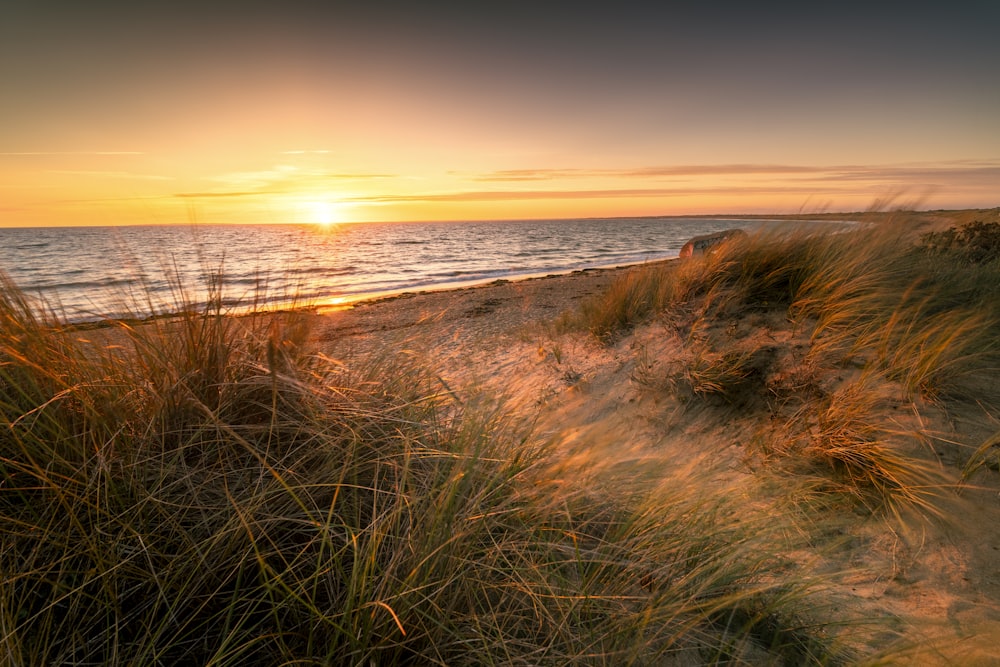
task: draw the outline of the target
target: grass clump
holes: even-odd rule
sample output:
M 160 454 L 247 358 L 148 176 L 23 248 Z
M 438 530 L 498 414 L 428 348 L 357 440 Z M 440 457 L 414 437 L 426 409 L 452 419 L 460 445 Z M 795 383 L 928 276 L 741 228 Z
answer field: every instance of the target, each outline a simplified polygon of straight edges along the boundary
M 762 233 L 731 240 L 712 253 L 661 265 L 638 268 L 619 278 L 607 291 L 582 304 L 578 325 L 606 342 L 613 342 L 617 336 L 663 312 L 698 310 L 700 315 L 715 315 L 787 307 L 795 298 L 829 239 L 816 234 L 787 234 Z
M 935 468 L 907 452 L 905 444 L 909 434 L 887 426 L 877 416 L 886 399 L 885 392 L 886 386 L 879 378 L 869 375 L 845 384 L 823 400 L 804 406 L 772 435 L 772 445 L 783 449 L 785 458 L 804 468 L 819 466 L 828 468 L 835 482 L 873 512 L 887 503 L 890 510 L 897 513 L 908 508 L 916 508 L 931 514 L 935 513 L 934 499 L 942 482 Z
M 808 620 L 816 598 L 807 581 L 779 556 L 781 536 L 753 522 L 739 522 L 726 500 L 702 493 L 692 481 L 630 494 L 596 480 L 568 476 L 557 456 L 496 406 L 457 400 L 431 376 L 399 360 L 348 368 L 309 349 L 306 322 L 296 314 L 229 316 L 217 291 L 200 310 L 181 303 L 175 318 L 87 331 L 69 329 L 5 280 L 0 287 L 0 605 L 0 651 L 8 664 L 413 664 L 755 662 L 779 655 L 796 664 L 828 664 L 846 657 L 820 621 Z
M 720 352 L 703 343 L 688 345 L 683 356 L 664 365 L 658 365 L 646 355 L 637 365 L 633 378 L 638 384 L 657 390 L 666 390 L 683 402 L 698 399 L 736 407 L 747 407 L 763 390 L 767 371 L 773 359 L 773 350 L 767 347 L 752 349 L 732 349 Z
M 671 287 L 670 272 L 660 268 L 643 267 L 629 272 L 622 278 L 613 283 L 608 290 L 583 304 L 579 317 L 574 318 L 566 325 L 586 328 L 599 339 L 609 342 L 637 322 L 642 321 L 661 309 Z

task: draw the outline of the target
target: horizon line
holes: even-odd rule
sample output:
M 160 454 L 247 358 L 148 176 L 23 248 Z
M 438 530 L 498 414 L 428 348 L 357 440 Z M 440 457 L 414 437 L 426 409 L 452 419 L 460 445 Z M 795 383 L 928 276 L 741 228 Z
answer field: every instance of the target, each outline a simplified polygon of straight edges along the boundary
M 102 227 L 124 228 L 137 227 L 214 226 L 256 226 L 291 225 L 307 227 L 335 227 L 353 225 L 382 224 L 443 224 L 490 223 L 544 221 L 551 222 L 593 220 L 691 219 L 763 219 L 770 218 L 795 219 L 826 218 L 840 216 L 857 216 L 898 213 L 957 213 L 977 211 L 997 211 L 1000 216 L 1000 205 L 984 207 L 917 209 L 903 207 L 849 211 L 835 211 L 780 213 L 719 212 L 711 213 L 591 216 L 445 219 L 397 220 L 365 220 L 324 223 L 306 222 L 210 222 L 198 221 L 109 224 L 0 225 L 0 229 L 59 229 L 77 227 L 97 228 Z

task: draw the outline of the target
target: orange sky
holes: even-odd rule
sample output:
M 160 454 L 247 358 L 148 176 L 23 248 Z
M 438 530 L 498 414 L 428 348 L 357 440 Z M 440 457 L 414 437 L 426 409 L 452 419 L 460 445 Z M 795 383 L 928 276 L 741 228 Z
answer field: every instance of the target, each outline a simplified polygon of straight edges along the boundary
M 209 11 L 182 4 L 160 9 L 18 7 L 0 24 L 0 226 L 214 222 L 239 223 L 480 219 L 860 210 L 887 196 L 928 209 L 1000 206 L 1000 88 L 994 81 L 1000 53 L 993 31 L 1000 13 L 990 2 L 882 15 L 863 5 L 821 9 L 715 7 L 712 12 L 643 9 L 640 4 L 568 15 L 512 4 L 489 10 L 419 10 L 379 2 L 366 9 L 235 6 Z

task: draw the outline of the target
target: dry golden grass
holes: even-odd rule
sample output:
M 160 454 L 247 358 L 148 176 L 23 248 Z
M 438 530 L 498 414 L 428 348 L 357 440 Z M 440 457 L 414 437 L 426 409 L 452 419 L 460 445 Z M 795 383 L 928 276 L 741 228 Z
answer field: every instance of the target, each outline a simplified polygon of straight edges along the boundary
M 729 500 L 689 477 L 633 494 L 581 475 L 579 484 L 552 484 L 568 471 L 556 452 L 492 402 L 457 396 L 432 375 L 393 355 L 348 368 L 308 349 L 306 333 L 295 316 L 228 316 L 216 295 L 202 311 L 179 303 L 179 318 L 85 334 L 66 329 L 6 281 L 0 291 L 0 536 L 0 660 L 8 664 L 528 664 L 667 664 L 751 662 L 780 657 L 797 664 L 831 664 L 851 656 L 827 633 L 815 585 L 782 557 L 787 536 L 774 522 L 740 521 Z
M 913 234 L 904 216 L 836 233 L 799 232 L 765 233 L 727 244 L 715 253 L 678 262 L 648 274 L 635 270 L 582 309 L 583 326 L 608 343 L 640 322 L 659 317 L 677 337 L 683 352 L 669 360 L 641 359 L 635 378 L 642 384 L 666 390 L 683 399 L 722 397 L 726 403 L 744 408 L 769 406 L 769 419 L 780 424 L 771 433 L 786 442 L 770 442 L 761 448 L 770 459 L 776 452 L 827 463 L 845 489 L 870 504 L 872 493 L 890 505 L 901 503 L 931 511 L 930 500 L 941 483 L 934 471 L 882 437 L 893 430 L 875 408 L 875 394 L 898 386 L 903 394 L 915 400 L 942 402 L 974 398 L 988 405 L 1000 405 L 1000 390 L 994 378 L 1000 365 L 1000 254 L 1000 225 L 975 223 L 951 230 L 947 237 Z M 799 359 L 774 360 L 771 346 L 762 339 L 739 339 L 726 331 L 757 316 L 786 321 L 786 328 L 808 336 Z M 846 374 L 860 368 L 863 379 L 824 389 L 820 378 Z M 892 440 L 916 440 L 905 433 Z

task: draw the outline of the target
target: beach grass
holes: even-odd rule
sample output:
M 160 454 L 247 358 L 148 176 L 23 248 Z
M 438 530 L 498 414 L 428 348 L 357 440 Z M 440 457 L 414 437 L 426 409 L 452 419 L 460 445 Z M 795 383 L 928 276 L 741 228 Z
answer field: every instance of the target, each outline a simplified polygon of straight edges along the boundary
M 659 322 L 678 343 L 668 359 L 638 359 L 638 382 L 687 402 L 692 398 L 745 408 L 755 404 L 763 417 L 757 452 L 800 466 L 805 461 L 824 464 L 842 488 L 871 504 L 873 495 L 885 506 L 905 505 L 929 511 L 943 481 L 930 464 L 911 455 L 921 436 L 900 428 L 886 418 L 886 410 L 903 408 L 918 412 L 936 408 L 949 410 L 963 403 L 979 404 L 988 416 L 1000 408 L 1000 390 L 995 379 L 1000 365 L 1000 224 L 975 221 L 947 229 L 914 235 L 912 219 L 899 215 L 834 233 L 807 231 L 757 234 L 728 242 L 712 253 L 651 268 L 637 268 L 585 303 L 568 321 L 610 345 L 642 323 Z M 796 353 L 778 358 L 775 332 L 797 339 Z M 823 380 L 838 376 L 839 384 Z
M 557 450 L 496 401 L 457 395 L 411 357 L 391 353 L 347 366 L 310 347 L 307 320 L 296 313 L 231 316 L 211 282 L 207 303 L 177 303 L 177 317 L 89 330 L 71 328 L 4 278 L 0 291 L 0 650 L 5 664 L 679 664 L 838 664 L 853 661 L 852 641 L 816 579 L 788 558 L 793 532 L 770 516 L 749 514 L 694 474 L 631 490 L 567 465 Z

